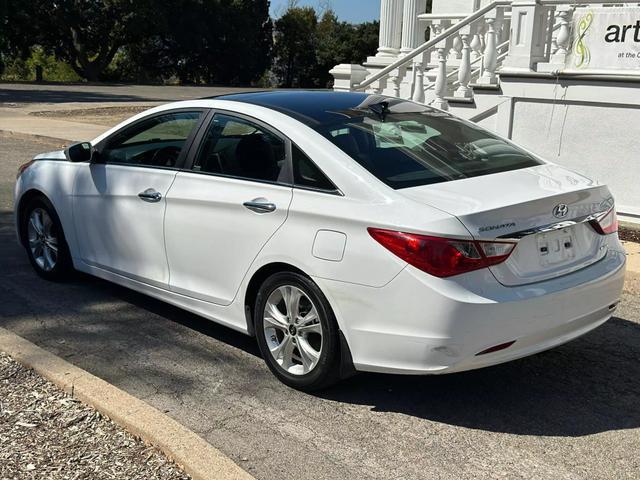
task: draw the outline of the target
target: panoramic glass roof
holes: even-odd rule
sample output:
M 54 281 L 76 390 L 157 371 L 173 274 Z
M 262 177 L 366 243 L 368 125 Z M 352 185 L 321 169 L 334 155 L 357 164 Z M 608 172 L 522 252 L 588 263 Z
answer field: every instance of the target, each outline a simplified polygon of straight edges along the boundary
M 214 99 L 245 102 L 270 108 L 290 116 L 312 127 L 337 122 L 345 117 L 341 112 L 355 108 L 362 104 L 370 95 L 366 93 L 356 92 L 346 92 L 291 90 L 275 90 L 258 92 L 224 95 L 216 97 Z M 392 101 L 397 99 L 386 97 L 377 97 L 382 100 Z

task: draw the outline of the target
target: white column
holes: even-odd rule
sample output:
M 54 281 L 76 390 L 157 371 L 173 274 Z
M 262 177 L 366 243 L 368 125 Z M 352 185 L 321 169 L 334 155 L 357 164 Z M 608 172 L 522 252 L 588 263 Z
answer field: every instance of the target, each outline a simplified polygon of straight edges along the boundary
M 376 57 L 393 57 L 399 54 L 401 43 L 402 20 L 403 12 L 403 0 L 381 0 L 380 26 L 379 37 L 379 47 Z
M 403 18 L 402 25 L 401 50 L 401 54 L 406 54 L 418 46 L 421 42 L 418 37 L 420 29 L 418 23 L 418 15 L 425 12 L 426 8 L 426 0 L 404 0 Z

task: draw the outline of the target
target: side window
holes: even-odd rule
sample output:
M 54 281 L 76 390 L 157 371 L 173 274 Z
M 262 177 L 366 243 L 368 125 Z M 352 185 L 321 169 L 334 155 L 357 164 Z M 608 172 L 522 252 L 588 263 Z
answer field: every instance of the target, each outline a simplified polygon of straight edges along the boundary
M 337 189 L 333 184 L 311 160 L 296 146 L 292 144 L 292 155 L 294 178 L 294 182 L 295 186 L 305 187 L 330 191 L 336 191 Z
M 254 180 L 274 182 L 282 181 L 285 174 L 286 153 L 285 142 L 277 136 L 256 124 L 243 119 L 223 114 L 216 114 L 213 119 L 203 140 L 201 148 L 193 167 L 194 171 L 230 176 Z
M 164 167 L 175 167 L 178 159 L 186 141 L 200 119 L 201 112 L 175 112 L 153 117 L 115 135 L 101 152 L 102 160 L 106 163 Z

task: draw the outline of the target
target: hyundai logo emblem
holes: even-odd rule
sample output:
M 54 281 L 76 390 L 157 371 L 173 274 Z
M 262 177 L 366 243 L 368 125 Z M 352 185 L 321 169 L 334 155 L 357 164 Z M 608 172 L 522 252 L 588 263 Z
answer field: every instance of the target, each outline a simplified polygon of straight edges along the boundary
M 552 214 L 557 218 L 562 218 L 566 217 L 569 211 L 569 209 L 567 205 L 562 203 L 557 205 L 553 208 Z

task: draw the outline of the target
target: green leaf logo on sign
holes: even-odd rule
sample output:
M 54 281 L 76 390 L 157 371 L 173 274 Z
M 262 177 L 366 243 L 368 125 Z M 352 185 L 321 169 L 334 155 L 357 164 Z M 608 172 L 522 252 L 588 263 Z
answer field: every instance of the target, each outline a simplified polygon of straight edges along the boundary
M 585 68 L 590 64 L 591 58 L 591 53 L 589 48 L 586 43 L 585 38 L 586 35 L 593 22 L 593 12 L 589 12 L 583 16 L 578 23 L 578 35 L 574 46 L 575 60 L 575 66 L 578 68 Z

